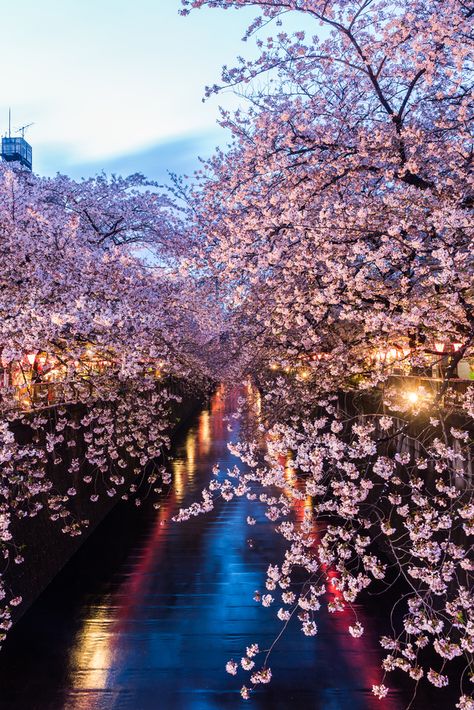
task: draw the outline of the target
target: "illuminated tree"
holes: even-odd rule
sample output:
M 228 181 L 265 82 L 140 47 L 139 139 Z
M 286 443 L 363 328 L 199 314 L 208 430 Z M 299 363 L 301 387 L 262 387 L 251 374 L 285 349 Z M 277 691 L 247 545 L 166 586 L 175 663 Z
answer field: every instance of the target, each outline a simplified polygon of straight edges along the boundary
M 102 178 L 76 183 L 62 176 L 47 180 L 4 166 L 0 167 L 0 243 L 3 263 L 0 278 L 0 351 L 3 386 L 0 390 L 0 549 L 7 567 L 11 559 L 22 562 L 21 539 L 12 538 L 11 525 L 15 517 L 23 520 L 23 525 L 42 511 L 67 534 L 79 535 L 89 522 L 77 518 L 72 503 L 78 494 L 95 502 L 102 496 L 128 497 L 132 492 L 138 505 L 141 497 L 170 479 L 157 460 L 168 444 L 174 406 L 183 396 L 206 386 L 205 368 L 200 354 L 206 342 L 187 303 L 203 301 L 198 285 L 180 271 L 184 242 L 178 238 L 179 215 L 167 200 L 137 176 L 126 179 Z M 0 575 L 0 628 L 8 630 L 13 606 L 21 601 L 3 583 Z
M 191 219 L 194 225 L 197 261 L 208 278 L 217 282 L 229 318 L 225 354 L 234 356 L 227 372 L 250 374 L 263 393 L 267 451 L 258 453 L 258 432 L 235 449 L 248 466 L 235 480 L 213 481 L 209 494 L 250 494 L 249 486 L 261 487 L 270 517 L 290 543 L 284 562 L 269 569 L 268 590 L 279 589 L 283 603 L 279 616 L 285 621 L 296 612 L 305 634 L 317 633 L 313 618 L 328 590 L 337 591 L 329 611 L 351 605 L 368 585 L 389 577 L 391 565 L 404 577 L 409 593 L 403 625 L 381 643 L 388 651 L 384 669 L 401 668 L 417 681 L 424 675 L 436 686 L 446 685 L 448 661 L 462 655 L 472 674 L 473 628 L 471 543 L 474 510 L 468 466 L 473 414 L 471 394 L 455 398 L 448 385 L 460 361 L 472 352 L 474 333 L 473 259 L 472 6 L 470 2 L 293 0 L 184 0 L 184 15 L 192 8 L 256 8 L 262 13 L 249 28 L 247 38 L 271 21 L 283 26 L 274 37 L 259 41 L 260 56 L 223 71 L 222 85 L 209 88 L 208 93 L 235 86 L 250 100 L 250 110 L 224 115 L 222 123 L 234 134 L 230 150 L 215 154 L 193 188 Z M 439 369 L 440 385 L 415 383 L 402 392 L 392 376 Z M 302 500 L 313 497 L 313 514 L 296 523 L 290 499 Z M 292 573 L 303 566 L 309 577 L 302 593 L 292 594 Z M 288 34 L 284 29 L 287 13 L 300 13 L 303 30 Z M 436 668 L 423 668 L 426 645 L 440 656 Z M 458 708 L 474 708 L 466 679 Z M 315 542 L 313 518 L 326 524 L 325 533 Z M 296 479 L 292 484 L 284 474 L 287 454 Z M 266 659 L 262 676 L 254 672 L 252 683 L 268 682 Z M 355 617 L 350 632 L 356 637 L 363 632 Z M 373 692 L 382 697 L 387 689 L 381 684 Z M 199 510 L 180 512 L 180 519 Z

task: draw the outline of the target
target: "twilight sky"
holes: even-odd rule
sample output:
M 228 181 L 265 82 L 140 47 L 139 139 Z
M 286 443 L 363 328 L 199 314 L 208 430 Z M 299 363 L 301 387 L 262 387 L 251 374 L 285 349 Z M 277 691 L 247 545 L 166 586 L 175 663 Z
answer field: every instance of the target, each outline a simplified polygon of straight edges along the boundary
M 204 10 L 187 17 L 179 17 L 180 0 L 23 0 L 2 3 L 0 129 L 2 135 L 8 128 L 8 107 L 12 106 L 12 128 L 34 121 L 26 136 L 33 147 L 34 171 L 42 174 L 67 173 L 75 177 L 87 176 L 102 169 L 126 173 L 139 171 L 155 178 L 162 178 L 168 169 L 185 172 L 195 166 L 197 154 L 207 155 L 222 135 L 216 125 L 218 103 L 230 105 L 236 100 L 228 95 L 202 103 L 204 86 L 219 80 L 221 64 L 232 64 L 239 53 L 249 55 L 251 47 L 240 42 L 249 19 L 253 18 L 254 11 L 225 12 Z

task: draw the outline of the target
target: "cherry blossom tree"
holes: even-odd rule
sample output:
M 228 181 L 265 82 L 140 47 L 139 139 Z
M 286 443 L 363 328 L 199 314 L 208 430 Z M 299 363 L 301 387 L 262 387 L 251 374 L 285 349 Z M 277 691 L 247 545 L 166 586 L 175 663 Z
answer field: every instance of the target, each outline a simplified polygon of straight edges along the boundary
M 208 94 L 231 87 L 248 101 L 248 109 L 222 115 L 222 123 L 234 137 L 228 150 L 215 152 L 189 189 L 177 181 L 172 199 L 139 176 L 73 181 L 62 175 L 48 181 L 4 166 L 0 167 L 0 239 L 4 264 L 0 278 L 1 354 L 5 385 L 1 394 L 0 548 L 5 560 L 22 561 L 17 541 L 11 535 L 12 518 L 28 519 L 44 511 L 68 534 L 79 534 L 86 522 L 73 518 L 70 502 L 80 488 L 91 486 L 91 502 L 101 495 L 135 495 L 141 480 L 153 490 L 169 479 L 155 462 L 167 439 L 172 405 L 185 381 L 202 388 L 207 377 L 251 380 L 249 409 L 237 413 L 246 424 L 241 442 L 231 447 L 244 466 L 215 474 L 201 501 L 176 514 L 179 521 L 213 508 L 215 497 L 258 499 L 288 544 L 285 556 L 269 565 L 265 592 L 255 596 L 266 607 L 279 601 L 277 615 L 284 625 L 298 620 L 305 635 L 317 635 L 317 615 L 323 605 L 334 615 L 346 609 L 353 617 L 347 632 L 356 638 L 365 633 L 355 605 L 369 587 L 381 591 L 399 577 L 405 586 L 392 634 L 382 637 L 384 673 L 401 668 L 415 681 L 442 687 L 450 682 L 451 660 L 465 663 L 458 709 L 473 710 L 472 544 L 474 513 L 471 470 L 474 397 L 468 383 L 452 381 L 474 349 L 472 126 L 472 3 L 459 0 L 183 0 L 183 14 L 204 6 L 223 9 L 253 7 L 260 13 L 245 35 L 247 40 L 273 22 L 277 34 L 257 41 L 260 56 L 223 70 L 222 83 L 209 88 Z M 252 643 L 239 663 L 229 659 L 226 670 L 251 674 L 241 694 L 247 699 L 255 686 L 271 681 L 270 654 Z M 7 631 L 18 597 L 0 579 L 1 628 Z M 75 483 L 57 484 L 56 470 L 67 468 Z M 301 31 L 286 32 L 287 17 L 301 18 Z M 389 691 L 383 678 L 372 690 L 381 698 Z M 26 442 L 16 434 L 20 426 L 27 430 Z
M 404 669 L 417 683 L 424 677 L 438 688 L 449 683 L 449 661 L 462 657 L 466 665 L 458 708 L 474 708 L 468 677 L 473 674 L 472 535 L 472 392 L 467 384 L 452 385 L 460 364 L 473 352 L 474 326 L 473 259 L 473 200 L 472 3 L 455 0 L 443 2 L 378 0 L 183 0 L 183 14 L 204 6 L 223 9 L 253 7 L 261 13 L 247 30 L 247 39 L 272 22 L 278 26 L 275 36 L 257 40 L 260 56 L 223 70 L 222 83 L 209 88 L 208 94 L 232 87 L 249 101 L 249 110 L 223 114 L 222 124 L 233 133 L 232 145 L 209 160 L 188 197 L 197 264 L 208 281 L 217 284 L 228 324 L 220 364 L 231 378 L 249 374 L 264 398 L 260 423 L 234 450 L 247 466 L 213 480 L 201 504 L 179 513 L 179 520 L 212 507 L 214 496 L 257 495 L 289 544 L 285 559 L 269 568 L 264 605 L 272 604 L 275 589 L 283 601 L 278 615 L 284 623 L 298 616 L 305 634 L 317 634 L 315 615 L 324 602 L 332 613 L 351 607 L 368 586 L 382 585 L 398 574 L 406 586 L 402 624 L 380 642 L 387 651 L 384 670 Z M 267 655 L 258 671 L 252 652 L 241 665 L 251 673 L 252 686 L 270 680 Z M 294 573 L 302 568 L 308 575 L 303 591 L 293 592 Z M 301 16 L 301 31 L 285 32 L 286 15 Z M 296 521 L 297 503 L 310 497 L 313 505 Z M 355 613 L 348 632 L 356 637 L 364 633 Z M 373 691 L 382 698 L 388 690 L 382 682 Z
M 73 501 L 78 494 L 94 503 L 102 496 L 134 497 L 136 504 L 150 491 L 170 481 L 158 459 L 169 443 L 169 435 L 177 400 L 206 388 L 206 368 L 200 354 L 206 343 L 189 303 L 204 302 L 197 283 L 180 269 L 185 244 L 178 237 L 179 213 L 163 195 L 137 175 L 127 179 L 101 177 L 77 183 L 62 176 L 48 180 L 2 165 L 0 169 L 0 242 L 3 261 L 0 282 L 0 348 L 2 385 L 0 389 L 0 551 L 6 566 L 23 561 L 22 540 L 12 535 L 12 524 L 16 518 L 25 524 L 40 513 L 49 517 L 66 534 L 78 536 L 89 523 L 75 515 Z M 13 609 L 21 600 L 0 576 L 0 630 L 9 629 Z

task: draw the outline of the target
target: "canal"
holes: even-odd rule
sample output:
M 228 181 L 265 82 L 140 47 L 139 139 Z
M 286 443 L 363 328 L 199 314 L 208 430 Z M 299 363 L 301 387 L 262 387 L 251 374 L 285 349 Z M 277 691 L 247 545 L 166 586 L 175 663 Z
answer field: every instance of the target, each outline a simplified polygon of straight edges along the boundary
M 253 600 L 254 592 L 264 587 L 267 564 L 277 558 L 280 544 L 262 510 L 255 512 L 255 504 L 241 498 L 219 503 L 212 513 L 180 524 L 170 521 L 178 508 L 199 497 L 217 460 L 223 470 L 237 463 L 227 450 L 228 441 L 239 436 L 237 422 L 230 427 L 227 418 L 234 411 L 238 392 L 219 391 L 176 440 L 168 462 L 173 475 L 172 487 L 156 510 L 150 502 L 139 508 L 120 503 L 90 538 L 11 633 L 0 656 L 0 709 L 7 710 L 204 710 L 247 707 L 262 710 L 316 709 L 321 710 L 403 710 L 410 697 L 399 688 L 381 702 L 372 697 L 370 687 L 381 681 L 378 602 L 371 608 L 359 609 L 359 617 L 367 631 L 363 638 L 353 639 L 347 632 L 348 620 L 343 613 L 331 616 L 320 613 L 318 636 L 309 639 L 301 634 L 298 623 L 290 627 L 271 655 L 273 681 L 256 692 L 248 702 L 241 699 L 239 690 L 248 675 L 230 676 L 225 671 L 225 662 L 232 657 L 239 660 L 246 645 L 255 642 L 267 649 L 282 627 L 274 608 L 264 608 Z M 246 518 L 250 514 L 257 518 L 257 525 L 248 528 Z M 428 707 L 418 701 L 411 708 Z

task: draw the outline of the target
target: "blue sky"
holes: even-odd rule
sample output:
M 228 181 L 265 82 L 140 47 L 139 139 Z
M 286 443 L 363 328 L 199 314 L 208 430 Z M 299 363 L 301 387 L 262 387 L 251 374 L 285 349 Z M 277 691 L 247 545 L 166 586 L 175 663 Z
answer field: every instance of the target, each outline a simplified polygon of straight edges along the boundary
M 23 0 L 15 2 L 2 1 L 2 12 L 0 130 L 4 134 L 8 121 L 8 106 L 12 107 L 12 128 L 34 121 L 26 136 L 33 146 L 34 171 L 42 174 L 67 173 L 75 177 L 87 176 L 102 169 L 125 173 L 139 171 L 160 180 L 168 170 L 188 172 L 196 165 L 196 155 L 208 155 L 223 135 L 216 124 L 219 103 L 229 106 L 235 105 L 236 99 L 227 94 L 202 103 L 205 85 L 219 80 L 221 64 L 232 64 L 239 53 L 248 56 L 253 49 L 240 41 L 248 22 L 254 15 L 254 10 L 236 11 L 201 10 L 186 17 L 179 16 L 180 0 Z

